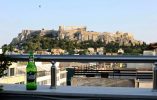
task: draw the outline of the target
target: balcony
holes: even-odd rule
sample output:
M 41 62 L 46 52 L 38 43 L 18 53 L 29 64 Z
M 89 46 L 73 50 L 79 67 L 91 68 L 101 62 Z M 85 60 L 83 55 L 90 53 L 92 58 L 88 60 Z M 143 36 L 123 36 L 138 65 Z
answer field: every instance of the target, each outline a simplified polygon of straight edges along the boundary
M 99 87 L 73 87 L 69 86 L 61 87 L 56 87 L 56 89 L 50 89 L 50 87 L 48 86 L 38 86 L 38 89 L 34 91 L 28 91 L 25 89 L 25 85 L 18 85 L 13 84 L 11 85 L 4 85 L 4 90 L 6 91 L 1 92 L 0 96 L 4 98 L 6 99 L 4 100 L 31 100 L 35 99 L 40 100 L 75 100 L 73 99 L 80 100 L 102 100 L 100 99 L 111 100 L 156 100 L 157 96 L 157 92 L 152 92 L 152 89 L 147 89 L 131 88 L 109 87 L 103 87 L 105 88 Z
M 133 100 L 156 100 L 157 96 L 157 69 L 157 65 L 156 64 L 157 60 L 157 56 L 92 56 L 68 55 L 35 55 L 35 61 L 41 61 L 52 62 L 51 73 L 51 86 L 38 86 L 38 89 L 34 91 L 29 91 L 25 89 L 25 85 L 21 85 L 15 84 L 4 85 L 4 91 L 1 91 L 0 96 L 6 100 L 16 100 L 20 99 L 25 100 L 31 99 L 44 100 L 75 100 L 105 100 Z M 56 76 L 55 67 L 55 62 L 117 62 L 138 63 L 154 63 L 155 67 L 154 66 L 153 79 L 153 89 L 140 88 L 136 88 L 116 87 L 99 87 L 89 86 L 91 87 L 83 86 L 74 87 L 70 86 L 61 86 L 57 87 L 56 85 L 56 81 L 55 76 Z M 28 61 L 28 55 L 5 55 L 11 58 L 10 59 L 10 60 L 15 61 Z

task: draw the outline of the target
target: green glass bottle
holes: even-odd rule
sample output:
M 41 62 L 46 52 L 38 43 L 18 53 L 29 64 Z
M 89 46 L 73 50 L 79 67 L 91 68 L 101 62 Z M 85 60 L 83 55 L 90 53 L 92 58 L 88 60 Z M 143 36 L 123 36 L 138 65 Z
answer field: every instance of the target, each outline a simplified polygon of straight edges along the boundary
M 34 57 L 33 52 L 30 52 L 29 56 L 29 60 L 26 68 L 26 74 L 27 72 L 26 78 L 27 82 L 26 85 L 26 89 L 29 90 L 36 90 L 37 88 L 36 78 L 37 76 L 37 69 L 34 61 Z

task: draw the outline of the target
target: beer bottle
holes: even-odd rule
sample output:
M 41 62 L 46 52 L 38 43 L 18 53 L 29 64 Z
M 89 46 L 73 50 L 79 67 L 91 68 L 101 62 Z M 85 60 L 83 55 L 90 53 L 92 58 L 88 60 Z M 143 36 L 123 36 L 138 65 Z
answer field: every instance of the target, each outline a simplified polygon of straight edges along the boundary
M 34 61 L 34 57 L 33 52 L 30 52 L 29 56 L 29 60 L 26 68 L 26 74 L 27 72 L 26 78 L 27 76 L 26 81 L 27 79 L 26 85 L 26 89 L 29 90 L 36 90 L 37 88 L 36 78 L 37 76 L 37 69 Z

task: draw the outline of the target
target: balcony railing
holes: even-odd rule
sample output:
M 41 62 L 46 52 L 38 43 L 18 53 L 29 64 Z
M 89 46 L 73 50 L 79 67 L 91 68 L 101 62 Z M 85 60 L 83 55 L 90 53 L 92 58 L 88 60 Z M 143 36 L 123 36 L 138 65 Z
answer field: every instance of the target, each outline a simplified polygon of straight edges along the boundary
M 153 63 L 157 62 L 157 56 L 111 56 L 95 55 L 35 55 L 35 61 L 44 61 L 49 62 L 53 61 L 58 62 L 120 62 L 135 63 Z M 10 58 L 11 58 L 12 61 L 28 61 L 28 55 L 5 55 L 8 56 Z
M 153 72 L 153 90 L 156 91 L 157 89 L 157 56 L 111 56 L 95 55 L 35 55 L 35 61 L 43 61 L 50 62 L 52 63 L 51 72 L 51 88 L 55 88 L 56 86 L 56 77 L 55 79 L 56 75 L 55 62 L 118 62 L 118 63 L 122 62 L 133 63 L 154 63 L 154 67 L 155 65 Z M 10 58 L 11 61 L 28 61 L 28 55 L 5 55 Z
M 109 56 L 91 55 L 35 55 L 35 61 L 47 62 L 51 62 L 52 63 L 51 72 L 51 89 L 49 90 L 47 90 L 47 87 L 46 87 L 41 88 L 40 86 L 38 91 L 40 92 L 37 96 L 37 92 L 29 91 L 24 92 L 24 94 L 22 94 L 20 91 L 18 95 L 22 96 L 22 95 L 26 94 L 30 96 L 27 97 L 31 98 L 32 95 L 29 95 L 32 94 L 37 97 L 39 94 L 40 98 L 42 96 L 43 98 L 43 93 L 41 96 L 41 92 L 45 92 L 45 96 L 50 98 L 49 94 L 54 97 L 58 98 L 67 99 L 72 99 L 81 98 L 87 100 L 91 99 L 95 100 L 99 99 L 100 100 L 106 98 L 111 100 L 112 99 L 116 99 L 120 100 L 121 99 L 125 100 L 126 98 L 132 100 L 133 99 L 141 100 L 146 99 L 144 100 L 150 99 L 155 100 L 157 96 L 156 95 L 157 92 L 153 92 L 156 91 L 157 91 L 157 56 Z M 84 87 L 86 88 L 80 87 L 71 87 L 57 88 L 57 90 L 53 90 L 52 88 L 56 88 L 56 69 L 55 62 L 108 62 L 125 63 L 154 63 L 153 78 L 153 88 L 150 92 L 150 89 L 141 89 L 133 88 L 135 89 L 129 88 L 105 88 L 108 90 L 103 90 L 103 88 L 96 88 Z M 28 55 L 5 55 L 10 58 L 11 61 L 28 61 Z M 8 86 L 8 90 L 12 89 L 10 88 L 12 87 L 16 87 L 16 86 Z M 11 94 L 11 97 L 14 95 L 9 93 L 9 97 Z M 19 89 L 17 85 L 17 89 L 18 90 Z M 24 86 L 20 87 L 23 88 L 24 88 Z M 61 99 L 57 99 L 55 100 L 59 100 Z M 48 91 L 50 92 L 48 93 L 47 91 Z M 6 93 L 8 92 L 3 92 Z

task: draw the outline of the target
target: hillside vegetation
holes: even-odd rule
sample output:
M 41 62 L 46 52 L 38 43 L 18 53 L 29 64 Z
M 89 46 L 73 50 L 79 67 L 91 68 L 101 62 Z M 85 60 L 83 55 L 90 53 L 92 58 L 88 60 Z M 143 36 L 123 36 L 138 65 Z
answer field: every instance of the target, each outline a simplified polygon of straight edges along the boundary
M 121 47 L 125 52 L 125 54 L 130 54 L 135 55 L 142 54 L 144 49 L 147 47 L 146 43 L 135 45 L 134 45 L 131 43 L 127 45 L 123 44 L 121 45 L 117 42 L 111 42 L 107 44 L 106 43 L 99 40 L 95 41 L 91 40 L 85 41 L 81 41 L 65 39 L 60 39 L 54 38 L 48 35 L 41 36 L 37 34 L 38 35 L 34 35 L 24 41 L 15 43 L 13 44 L 11 43 L 8 47 L 8 48 L 12 48 L 15 47 L 21 50 L 27 50 L 25 51 L 33 50 L 38 51 L 36 50 L 41 50 L 45 49 L 50 50 L 53 48 L 60 48 L 65 50 L 71 54 L 75 54 L 74 49 L 84 49 L 84 52 L 81 53 L 86 53 L 88 47 L 89 48 L 93 48 L 95 49 L 100 47 L 104 47 L 104 53 L 111 52 L 109 53 L 117 52 Z

